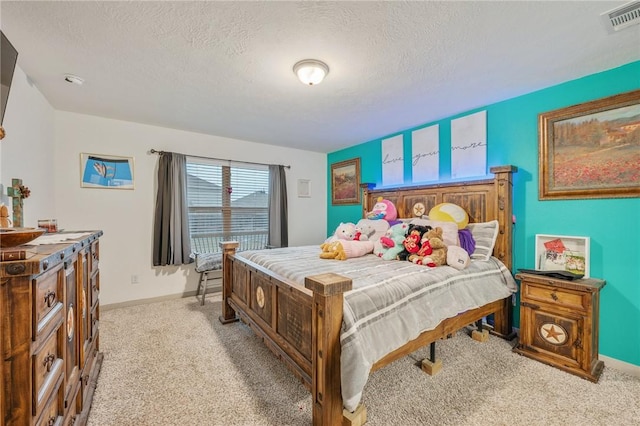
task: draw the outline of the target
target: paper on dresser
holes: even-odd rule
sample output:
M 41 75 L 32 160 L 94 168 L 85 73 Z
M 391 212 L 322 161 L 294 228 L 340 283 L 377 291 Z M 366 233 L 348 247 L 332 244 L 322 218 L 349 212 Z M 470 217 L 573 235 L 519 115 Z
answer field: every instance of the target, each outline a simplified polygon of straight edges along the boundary
M 78 233 L 65 233 L 45 234 L 39 237 L 28 243 L 28 245 L 38 245 L 55 244 L 64 243 L 70 240 L 73 240 L 85 237 L 91 235 L 91 232 L 82 232 Z

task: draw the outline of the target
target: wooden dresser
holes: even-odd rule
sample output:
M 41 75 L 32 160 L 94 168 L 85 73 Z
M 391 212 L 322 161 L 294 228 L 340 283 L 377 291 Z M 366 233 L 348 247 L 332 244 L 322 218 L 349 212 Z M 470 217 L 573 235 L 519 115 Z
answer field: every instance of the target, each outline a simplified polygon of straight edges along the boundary
M 562 280 L 534 274 L 520 273 L 515 276 L 521 283 L 520 324 L 520 334 L 519 343 L 513 350 L 518 353 L 545 363 L 594 382 L 598 381 L 605 364 L 598 359 L 599 307 L 600 291 L 605 284 L 604 280 L 596 279 Z
M 0 262 L 0 347 L 2 380 L 0 384 L 0 407 L 2 411 L 0 426 L 19 425 L 82 425 L 86 423 L 103 356 L 99 351 L 99 241 L 102 231 L 79 232 L 79 237 L 62 243 L 23 247 L 33 254 L 25 260 Z

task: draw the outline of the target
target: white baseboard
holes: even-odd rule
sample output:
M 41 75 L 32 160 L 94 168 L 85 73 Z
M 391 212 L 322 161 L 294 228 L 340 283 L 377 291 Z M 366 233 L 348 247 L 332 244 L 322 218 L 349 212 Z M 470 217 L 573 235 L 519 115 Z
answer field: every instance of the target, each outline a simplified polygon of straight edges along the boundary
M 197 294 L 195 290 L 185 292 L 150 298 L 133 300 L 122 302 L 103 305 L 100 305 L 100 310 L 104 312 L 105 311 L 121 308 L 153 303 L 188 297 L 193 297 Z M 221 281 L 217 282 L 212 280 L 207 289 L 207 294 L 216 293 L 221 293 L 222 290 Z
M 621 371 L 632 376 L 640 378 L 640 366 L 639 366 L 609 357 L 600 354 L 597 358 L 605 363 L 605 368 L 610 368 Z

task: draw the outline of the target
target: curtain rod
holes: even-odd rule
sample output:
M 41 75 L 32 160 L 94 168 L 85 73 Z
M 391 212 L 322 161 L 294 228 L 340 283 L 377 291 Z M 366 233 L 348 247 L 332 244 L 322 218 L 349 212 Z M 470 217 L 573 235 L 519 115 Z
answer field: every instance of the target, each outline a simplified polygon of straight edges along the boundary
M 192 155 L 182 154 L 188 157 L 207 159 L 230 162 L 239 163 L 258 165 L 271 165 L 269 164 L 243 161 L 223 159 L 219 158 L 202 156 Z M 167 151 L 159 151 L 152 148 L 149 152 L 152 154 L 162 154 L 166 152 Z M 284 165 L 282 166 L 290 170 L 291 166 L 289 165 Z

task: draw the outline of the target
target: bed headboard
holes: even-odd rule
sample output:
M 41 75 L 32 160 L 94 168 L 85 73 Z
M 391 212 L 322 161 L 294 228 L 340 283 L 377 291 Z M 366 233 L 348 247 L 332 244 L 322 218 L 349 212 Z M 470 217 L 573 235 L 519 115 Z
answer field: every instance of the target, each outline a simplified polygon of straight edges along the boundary
M 382 197 L 394 203 L 398 211 L 398 218 L 406 218 L 419 217 L 429 212 L 431 208 L 440 203 L 447 202 L 454 203 L 465 209 L 469 215 L 470 222 L 484 222 L 496 219 L 499 223 L 499 232 L 494 249 L 493 255 L 502 261 L 508 268 L 512 270 L 512 216 L 512 174 L 518 170 L 516 166 L 507 165 L 503 166 L 490 167 L 490 172 L 494 175 L 493 179 L 427 185 L 421 186 L 410 186 L 394 188 L 375 189 L 369 184 L 361 184 L 364 190 L 363 205 L 363 217 L 372 208 L 378 197 Z M 424 206 L 424 210 L 418 209 L 414 212 L 414 206 L 419 203 Z

